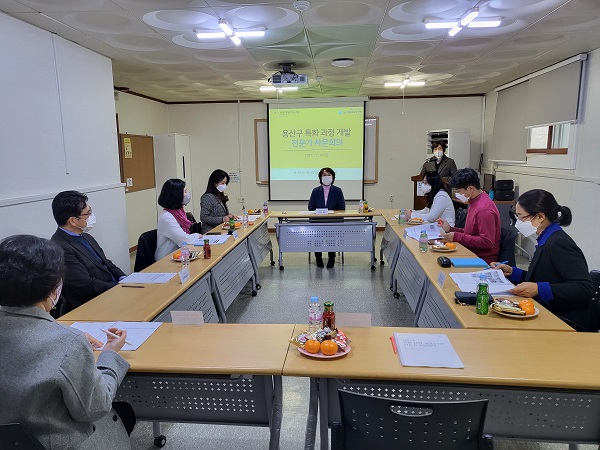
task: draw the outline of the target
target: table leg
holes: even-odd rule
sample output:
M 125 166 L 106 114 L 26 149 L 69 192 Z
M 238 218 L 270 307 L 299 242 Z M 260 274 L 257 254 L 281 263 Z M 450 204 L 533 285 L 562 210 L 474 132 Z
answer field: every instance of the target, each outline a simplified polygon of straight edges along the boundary
M 320 447 L 321 450 L 328 450 L 329 448 L 328 406 L 327 379 L 323 378 L 318 379 L 319 385 L 319 389 L 320 422 L 320 440 L 321 438 Z
M 314 450 L 315 445 L 316 429 L 318 410 L 318 396 L 319 392 L 317 379 L 310 377 L 309 404 L 309 406 L 306 429 L 304 450 Z
M 273 396 L 272 411 L 270 429 L 270 435 L 269 450 L 279 450 L 281 426 L 283 413 L 282 396 L 282 376 L 273 376 Z

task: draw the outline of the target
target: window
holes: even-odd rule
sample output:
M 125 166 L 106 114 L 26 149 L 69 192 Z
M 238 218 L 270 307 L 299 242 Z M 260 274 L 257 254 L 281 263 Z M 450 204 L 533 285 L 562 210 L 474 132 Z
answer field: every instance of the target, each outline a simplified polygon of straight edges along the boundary
M 569 145 L 570 122 L 552 125 L 535 127 L 528 128 L 527 139 L 527 154 L 567 154 Z

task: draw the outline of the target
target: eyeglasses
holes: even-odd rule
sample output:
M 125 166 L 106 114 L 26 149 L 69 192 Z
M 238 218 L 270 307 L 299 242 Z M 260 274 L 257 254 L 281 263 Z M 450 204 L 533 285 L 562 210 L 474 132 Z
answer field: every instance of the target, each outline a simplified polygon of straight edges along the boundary
M 90 209 L 87 213 L 83 213 L 78 216 L 77 218 L 79 219 L 83 217 L 88 217 L 92 214 L 92 210 L 90 207 Z
M 524 216 L 519 214 L 515 213 L 515 216 L 518 220 L 523 221 L 528 218 L 531 217 L 533 217 L 533 215 L 529 214 Z

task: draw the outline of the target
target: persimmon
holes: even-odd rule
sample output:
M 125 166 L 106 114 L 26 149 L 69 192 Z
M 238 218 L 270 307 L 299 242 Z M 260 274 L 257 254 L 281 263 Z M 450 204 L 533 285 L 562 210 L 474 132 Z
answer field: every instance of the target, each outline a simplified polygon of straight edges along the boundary
M 532 301 L 530 300 L 521 300 L 518 305 L 521 310 L 525 311 L 525 315 L 531 315 L 535 314 L 535 307 Z
M 446 242 L 445 245 L 450 249 L 456 249 L 456 243 L 452 242 Z
M 172 256 L 174 260 L 175 259 L 180 259 L 181 257 L 181 252 L 182 251 L 178 250 L 174 252 Z
M 338 350 L 338 345 L 332 340 L 326 340 L 321 343 L 321 352 L 325 355 L 331 356 L 336 354 Z
M 304 345 L 304 349 L 309 353 L 313 353 L 315 354 L 319 352 L 321 348 L 321 344 L 319 341 L 310 339 L 312 340 L 307 340 Z

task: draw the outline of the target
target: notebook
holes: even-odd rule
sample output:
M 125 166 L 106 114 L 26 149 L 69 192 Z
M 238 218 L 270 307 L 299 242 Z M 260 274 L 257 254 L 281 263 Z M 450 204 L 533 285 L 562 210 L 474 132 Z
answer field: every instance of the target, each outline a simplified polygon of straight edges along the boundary
M 483 259 L 475 257 L 476 258 L 470 257 L 454 257 L 450 259 L 453 266 L 457 268 L 468 268 L 472 267 L 477 268 L 488 268 L 489 264 L 484 261 Z

